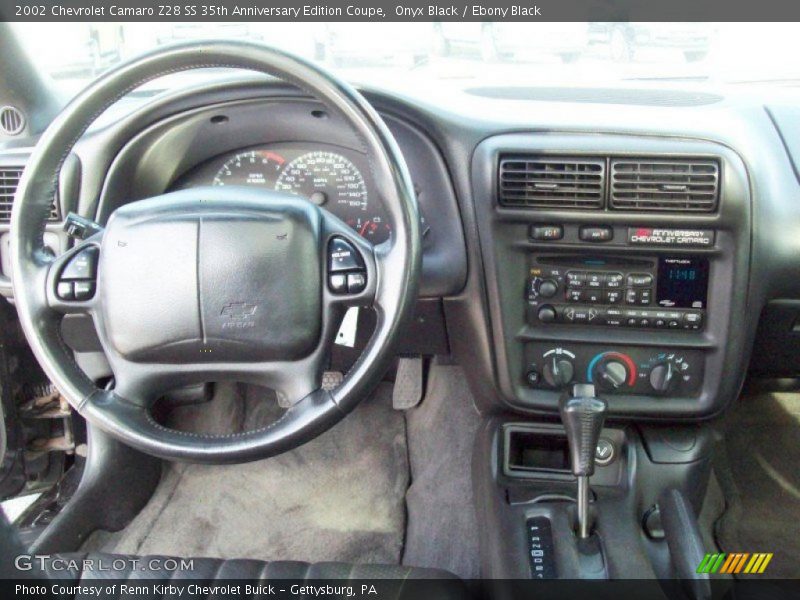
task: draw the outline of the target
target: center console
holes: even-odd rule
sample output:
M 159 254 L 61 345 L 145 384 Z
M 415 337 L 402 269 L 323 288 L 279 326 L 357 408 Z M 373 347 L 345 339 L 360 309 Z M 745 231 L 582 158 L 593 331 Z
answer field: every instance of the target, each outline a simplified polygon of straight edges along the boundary
M 714 415 L 736 396 L 743 378 L 746 352 L 738 318 L 746 312 L 750 262 L 750 199 L 746 171 L 740 158 L 729 148 L 706 141 L 638 136 L 516 133 L 489 138 L 479 145 L 473 157 L 473 191 L 483 259 L 495 368 L 493 376 L 499 400 L 518 412 L 556 414 L 561 391 L 571 384 L 593 384 L 607 401 L 609 418 L 696 419 Z

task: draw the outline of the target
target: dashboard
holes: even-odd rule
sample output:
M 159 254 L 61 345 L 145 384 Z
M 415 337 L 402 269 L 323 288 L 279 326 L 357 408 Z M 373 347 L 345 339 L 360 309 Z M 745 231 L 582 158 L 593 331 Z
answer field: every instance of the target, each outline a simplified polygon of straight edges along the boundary
M 194 168 L 175 183 L 172 189 L 184 189 L 203 185 L 224 186 L 239 185 L 260 187 L 286 192 L 306 198 L 334 214 L 365 238 L 376 244 L 386 241 L 391 233 L 381 201 L 375 193 L 369 170 L 362 155 L 345 148 L 323 144 L 279 143 L 237 150 L 214 158 Z
M 417 317 L 405 337 L 414 343 L 400 352 L 444 355 L 461 364 L 480 410 L 553 415 L 565 381 L 596 383 L 607 397 L 614 418 L 679 421 L 712 418 L 736 398 L 748 370 L 773 377 L 800 374 L 800 312 L 800 194 L 792 133 L 800 130 L 800 112 L 782 101 L 760 98 L 625 92 L 593 102 L 571 98 L 569 89 L 546 101 L 468 95 L 433 97 L 423 101 L 384 90 L 366 90 L 366 96 L 386 122 L 408 163 L 423 217 L 423 269 Z M 198 186 L 257 186 L 302 196 L 328 210 L 376 245 L 392 236 L 372 180 L 370 161 L 356 138 L 338 118 L 293 88 L 246 79 L 173 91 L 130 107 L 83 138 L 62 172 L 58 202 L 47 236 L 56 252 L 68 247 L 58 220 L 70 210 L 104 223 L 120 205 L 169 191 Z M 69 323 L 64 336 L 83 364 L 103 362 L 81 324 Z M 0 166 L 24 164 L 25 150 L 0 148 Z M 0 223 L 0 243 L 7 235 L 8 225 Z M 679 200 L 659 205 L 665 195 Z

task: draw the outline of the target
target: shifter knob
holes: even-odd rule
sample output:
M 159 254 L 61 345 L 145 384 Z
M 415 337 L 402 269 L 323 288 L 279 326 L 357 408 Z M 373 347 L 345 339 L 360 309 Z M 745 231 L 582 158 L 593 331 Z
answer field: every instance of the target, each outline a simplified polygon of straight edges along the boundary
M 594 473 L 596 448 L 602 428 L 608 404 L 603 400 L 594 396 L 593 386 L 576 385 L 574 389 L 575 397 L 563 397 L 560 406 L 561 419 L 565 429 L 568 440 L 571 458 L 572 473 L 577 477 L 584 476 L 590 476 Z

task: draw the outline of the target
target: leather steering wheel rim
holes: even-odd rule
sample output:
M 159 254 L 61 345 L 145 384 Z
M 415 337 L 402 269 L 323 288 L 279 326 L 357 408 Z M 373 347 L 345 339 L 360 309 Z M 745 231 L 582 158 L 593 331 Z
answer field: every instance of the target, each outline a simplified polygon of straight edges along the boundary
M 167 47 L 132 60 L 109 71 L 78 95 L 46 130 L 27 163 L 15 200 L 11 223 L 11 255 L 15 301 L 21 324 L 32 350 L 48 376 L 73 407 L 89 421 L 120 440 L 147 453 L 166 459 L 219 464 L 254 460 L 282 453 L 306 442 L 335 424 L 376 386 L 393 356 L 393 345 L 412 314 L 417 292 L 421 258 L 419 216 L 413 185 L 400 150 L 381 118 L 359 92 L 333 75 L 308 62 L 269 47 L 242 42 L 199 42 Z M 351 243 L 367 256 L 377 320 L 375 331 L 358 360 L 335 391 L 316 390 L 288 409 L 279 421 L 258 430 L 223 436 L 191 434 L 161 427 L 140 404 L 112 390 L 99 389 L 82 371 L 61 336 L 60 323 L 64 312 L 54 307 L 52 288 L 56 269 L 64 266 L 64 257 L 54 259 L 45 252 L 43 234 L 62 165 L 80 137 L 100 114 L 130 91 L 155 78 L 189 69 L 226 67 L 252 70 L 274 76 L 299 87 L 334 111 L 351 126 L 371 163 L 373 179 L 392 227 L 391 239 L 377 247 L 350 236 Z M 330 227 L 339 235 L 348 235 L 335 223 Z

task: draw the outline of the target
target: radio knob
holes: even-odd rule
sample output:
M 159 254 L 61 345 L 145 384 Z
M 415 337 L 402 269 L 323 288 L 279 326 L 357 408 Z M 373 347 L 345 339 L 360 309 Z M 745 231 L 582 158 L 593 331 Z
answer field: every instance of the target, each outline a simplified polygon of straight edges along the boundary
M 554 356 L 550 360 L 545 363 L 543 371 L 544 379 L 550 386 L 558 388 L 565 386 L 572 381 L 574 374 L 574 367 L 571 361 Z
M 677 382 L 675 366 L 671 362 L 667 361 L 655 365 L 652 369 L 650 373 L 649 379 L 651 387 L 657 392 L 662 393 L 666 393 L 672 390 Z
M 617 390 L 625 384 L 629 375 L 627 365 L 617 360 L 611 359 L 606 361 L 602 361 L 595 367 L 595 371 L 593 379 L 598 385 L 607 390 Z
M 543 280 L 539 283 L 538 290 L 539 295 L 544 298 L 551 298 L 557 294 L 558 288 L 557 283 L 552 280 L 547 279 Z
M 549 305 L 544 305 L 539 308 L 538 313 L 537 312 L 539 321 L 546 323 L 550 323 L 555 321 L 557 316 L 556 309 Z

